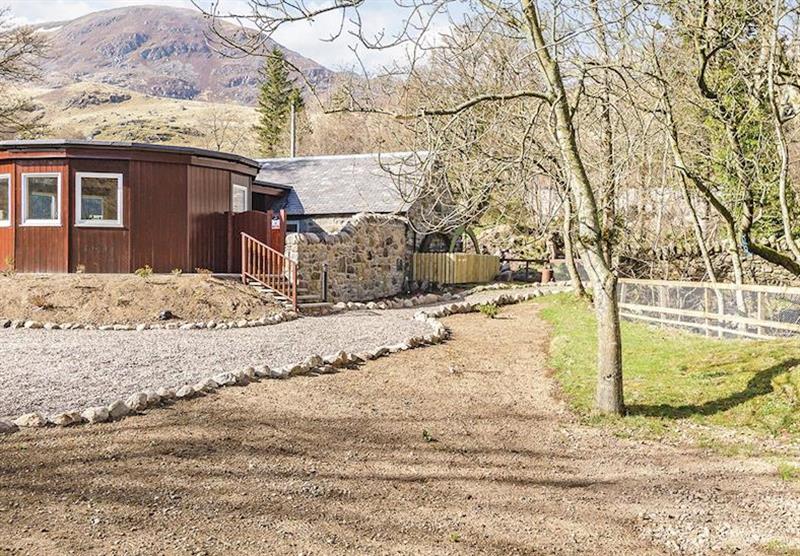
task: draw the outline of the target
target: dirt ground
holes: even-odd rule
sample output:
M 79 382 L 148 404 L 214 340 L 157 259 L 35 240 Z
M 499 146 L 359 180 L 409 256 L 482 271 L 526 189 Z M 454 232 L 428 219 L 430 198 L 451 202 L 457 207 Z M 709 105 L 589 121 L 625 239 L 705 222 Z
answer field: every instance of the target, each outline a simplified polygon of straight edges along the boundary
M 278 309 L 272 300 L 258 294 L 235 280 L 221 279 L 206 275 L 192 274 L 178 276 L 170 275 L 155 275 L 145 278 L 133 275 L 64 274 L 48 275 L 15 274 L 8 276 L 0 276 L 0 318 L 60 323 L 74 322 L 104 324 L 129 323 L 133 324 L 155 322 L 160 311 L 169 310 L 180 320 L 193 321 L 251 319 L 274 313 Z
M 480 315 L 457 315 L 446 320 L 455 333 L 452 341 L 442 345 L 405 352 L 338 374 L 261 383 L 233 389 L 113 424 L 23 432 L 0 439 L 0 554 L 638 554 L 736 552 L 755 554 L 764 546 L 790 542 L 800 521 L 799 489 L 776 478 L 773 466 L 760 460 L 726 458 L 698 449 L 616 438 L 601 429 L 580 425 L 562 404 L 543 362 L 548 337 L 532 303 L 504 309 L 500 319 L 490 320 Z

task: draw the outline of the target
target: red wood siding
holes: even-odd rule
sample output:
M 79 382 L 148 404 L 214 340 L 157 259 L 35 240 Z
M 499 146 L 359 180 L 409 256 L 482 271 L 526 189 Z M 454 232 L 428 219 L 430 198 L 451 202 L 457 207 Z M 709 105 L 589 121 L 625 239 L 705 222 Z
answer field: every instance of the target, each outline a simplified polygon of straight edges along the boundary
M 15 195 L 13 194 L 16 184 L 13 164 L 8 163 L 6 164 L 0 164 L 0 175 L 9 174 L 11 182 L 10 185 L 12 194 L 11 197 L 11 207 L 9 208 L 11 216 L 11 225 L 8 227 L 0 227 L 0 270 L 4 270 L 13 265 L 15 257 L 14 240 L 15 228 L 16 224 L 15 217 Z
M 17 223 L 15 238 L 15 261 L 17 270 L 24 272 L 68 272 L 68 251 L 69 207 L 71 200 L 67 168 L 65 159 L 60 161 L 17 161 L 15 173 L 15 215 Z M 22 173 L 50 173 L 61 172 L 61 225 L 57 227 L 27 227 L 21 225 Z
M 231 172 L 223 170 L 191 166 L 188 170 L 188 210 L 189 258 L 191 271 L 197 268 L 209 269 L 218 272 L 225 272 L 227 267 L 228 220 L 225 213 L 231 210 Z
M 187 167 L 179 164 L 131 161 L 129 175 L 131 216 L 130 220 L 131 232 L 130 250 L 131 254 L 131 271 L 149 264 L 156 272 L 168 272 L 176 268 L 190 270 L 187 261 L 187 238 L 186 227 L 187 193 L 186 183 Z
M 230 213 L 230 221 L 231 233 L 229 239 L 230 243 L 231 263 L 230 272 L 241 272 L 242 260 L 242 243 L 241 234 L 245 233 L 273 248 L 272 239 L 272 235 L 270 227 L 273 214 L 272 211 L 265 212 L 255 211 L 247 211 L 247 212 L 235 214 Z
M 70 188 L 72 201 L 69 206 L 71 230 L 70 257 L 70 271 L 75 271 L 80 264 L 89 273 L 128 273 L 132 271 L 130 254 L 131 192 L 129 165 L 128 161 L 78 160 L 72 159 L 70 163 Z M 76 205 L 77 172 L 93 172 L 123 174 L 123 228 L 83 227 L 74 225 L 77 220 Z
M 0 173 L 10 173 L 12 180 L 12 227 L 0 229 L 0 269 L 4 268 L 4 259 L 13 257 L 17 269 L 23 272 L 68 272 L 83 268 L 86 272 L 127 273 L 149 264 L 157 272 L 168 272 L 177 267 L 185 271 L 203 268 L 224 272 L 228 267 L 229 228 L 227 214 L 231 208 L 231 182 L 249 186 L 257 169 L 242 163 L 178 153 L 118 148 L 111 146 L 67 146 L 62 149 L 32 150 L 0 150 Z M 98 227 L 76 226 L 76 172 L 114 173 L 123 175 L 123 227 Z M 21 173 L 61 172 L 61 225 L 57 227 L 21 227 Z M 240 248 L 238 241 L 235 247 L 237 254 Z

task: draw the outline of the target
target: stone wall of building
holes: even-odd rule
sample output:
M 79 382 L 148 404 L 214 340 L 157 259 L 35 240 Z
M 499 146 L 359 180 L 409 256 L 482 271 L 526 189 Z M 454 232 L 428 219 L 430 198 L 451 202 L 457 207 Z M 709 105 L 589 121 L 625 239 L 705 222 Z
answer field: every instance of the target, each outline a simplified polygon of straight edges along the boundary
M 620 258 L 620 276 L 634 278 L 697 281 L 708 281 L 708 276 L 699 248 L 695 245 L 687 246 L 671 245 L 654 251 L 627 255 Z M 784 269 L 751 254 L 743 255 L 743 267 L 745 282 L 766 285 L 783 285 L 800 286 L 800 279 Z M 723 282 L 733 282 L 733 276 L 729 242 L 724 241 L 710 246 L 709 252 L 713 267 L 718 279 Z M 776 240 L 761 240 L 766 244 L 785 252 L 787 248 Z
M 285 255 L 298 263 L 300 283 L 308 288 L 310 294 L 322 296 L 322 283 L 323 265 L 328 264 L 328 302 L 362 301 L 397 295 L 403 291 L 412 250 L 409 241 L 408 227 L 404 219 L 393 216 L 358 214 L 335 233 L 320 232 L 287 234 Z

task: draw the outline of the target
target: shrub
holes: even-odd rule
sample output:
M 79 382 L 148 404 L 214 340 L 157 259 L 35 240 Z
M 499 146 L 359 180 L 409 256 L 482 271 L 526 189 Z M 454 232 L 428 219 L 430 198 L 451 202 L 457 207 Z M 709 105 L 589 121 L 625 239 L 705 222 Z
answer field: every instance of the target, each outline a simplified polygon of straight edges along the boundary
M 149 265 L 144 265 L 146 266 L 136 269 L 134 272 L 135 275 L 141 278 L 147 278 L 153 275 L 153 268 Z
M 784 462 L 778 463 L 777 469 L 779 477 L 784 481 L 790 481 L 800 479 L 800 467 Z
M 54 308 L 53 304 L 49 302 L 44 294 L 33 294 L 29 296 L 28 300 L 30 304 L 42 310 L 48 310 Z
M 172 268 L 171 274 L 174 276 L 179 277 L 183 274 L 183 270 L 179 268 L 174 268 L 173 270 Z
M 15 274 L 15 260 L 12 256 L 8 256 L 4 258 L 5 269 L 0 273 L 4 276 L 10 276 Z
M 212 270 L 204 268 L 195 268 L 195 272 L 200 275 L 210 276 L 213 272 Z
M 479 305 L 479 311 L 484 315 L 491 319 L 495 319 L 499 312 L 499 306 L 495 303 L 487 303 Z

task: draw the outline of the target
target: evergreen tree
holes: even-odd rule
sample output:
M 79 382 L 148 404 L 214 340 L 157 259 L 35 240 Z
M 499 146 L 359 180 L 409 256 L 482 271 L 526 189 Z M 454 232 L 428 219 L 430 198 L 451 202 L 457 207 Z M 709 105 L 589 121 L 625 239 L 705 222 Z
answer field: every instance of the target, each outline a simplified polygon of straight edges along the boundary
M 289 154 L 289 140 L 288 135 L 289 129 L 290 107 L 294 102 L 296 110 L 301 110 L 303 103 L 300 92 L 289 77 L 289 73 L 283 52 L 275 47 L 268 57 L 262 72 L 262 83 L 260 89 L 258 103 L 259 122 L 256 127 L 260 151 L 263 156 L 271 157 Z

